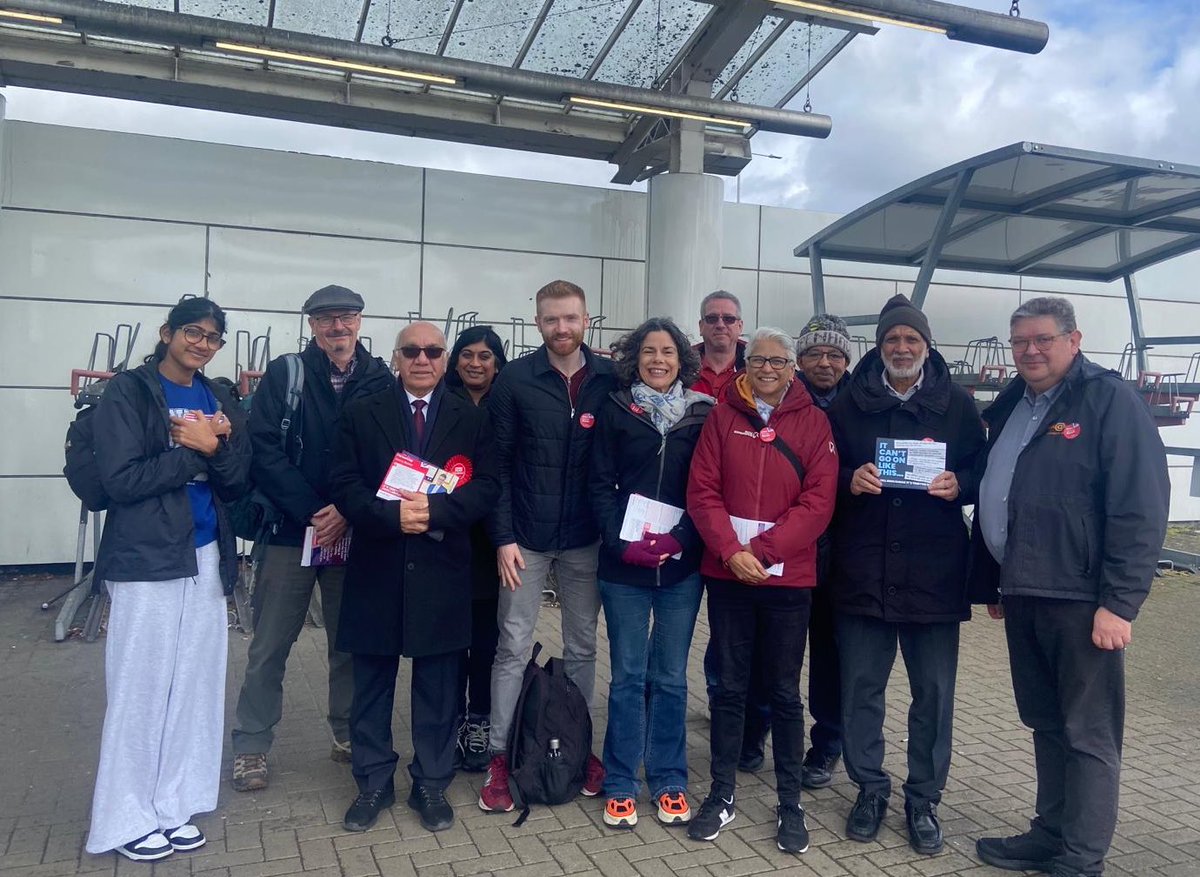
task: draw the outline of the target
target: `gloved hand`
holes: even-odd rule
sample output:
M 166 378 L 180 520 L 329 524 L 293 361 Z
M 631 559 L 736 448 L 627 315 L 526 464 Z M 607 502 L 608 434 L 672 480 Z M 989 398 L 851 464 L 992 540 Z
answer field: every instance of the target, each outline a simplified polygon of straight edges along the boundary
M 668 532 L 660 534 L 647 534 L 645 538 L 654 542 L 654 550 L 660 556 L 665 554 L 669 557 L 682 552 L 683 547 L 675 537 Z
M 625 563 L 635 566 L 650 568 L 657 568 L 660 564 L 661 549 L 651 545 L 650 538 L 643 539 L 629 544 L 622 553 L 622 559 Z

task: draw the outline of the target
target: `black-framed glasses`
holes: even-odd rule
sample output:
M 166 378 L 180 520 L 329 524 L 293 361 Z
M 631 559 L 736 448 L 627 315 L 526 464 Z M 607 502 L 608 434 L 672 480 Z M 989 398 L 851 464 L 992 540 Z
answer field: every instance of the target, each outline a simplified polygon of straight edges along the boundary
M 1072 333 L 1068 332 L 1061 332 L 1055 334 L 1039 335 L 1032 338 L 1009 338 L 1009 344 L 1012 350 L 1016 353 L 1025 353 L 1032 343 L 1040 352 L 1046 352 L 1052 347 L 1056 339 Z
M 186 342 L 190 344 L 198 344 L 203 340 L 210 350 L 219 350 L 224 346 L 226 342 L 222 335 L 218 333 L 211 333 L 205 332 L 203 328 L 193 325 L 186 325 L 180 329 Z
M 405 359 L 416 360 L 423 352 L 429 360 L 437 360 L 445 354 L 446 350 L 444 347 L 433 345 L 427 346 L 405 345 L 394 350 L 394 353 L 400 353 Z
M 759 355 L 746 356 L 746 363 L 751 367 L 760 369 L 768 365 L 777 372 L 794 363 L 786 357 L 766 357 Z
M 714 326 L 719 323 L 723 323 L 727 326 L 732 326 L 743 319 L 739 316 L 726 314 L 705 314 L 703 320 L 707 325 Z
M 846 361 L 847 357 L 842 351 L 823 351 L 809 350 L 802 354 L 801 358 L 807 363 L 814 364 L 818 363 L 823 359 L 827 359 L 832 364 L 840 364 Z
M 312 319 L 317 326 L 323 329 L 329 329 L 338 321 L 344 326 L 351 328 L 358 324 L 361 318 L 361 312 L 348 312 L 340 314 L 325 314 L 312 316 Z

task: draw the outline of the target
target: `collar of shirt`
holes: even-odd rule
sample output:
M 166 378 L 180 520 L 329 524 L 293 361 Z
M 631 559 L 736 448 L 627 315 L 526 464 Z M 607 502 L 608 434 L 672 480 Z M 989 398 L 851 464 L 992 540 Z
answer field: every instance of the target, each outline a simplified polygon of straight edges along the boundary
M 902 401 L 905 401 L 912 397 L 921 387 L 923 383 L 924 373 L 924 366 L 918 375 L 914 384 L 906 391 L 902 393 L 894 388 L 890 382 L 889 376 L 886 367 L 882 370 L 882 381 L 887 391 L 892 395 Z
M 406 387 L 404 391 L 407 398 L 410 409 L 414 411 L 413 404 L 416 401 L 425 401 L 427 410 L 433 394 L 433 390 L 422 396 L 417 396 L 409 392 Z
M 1024 399 L 1032 406 L 1037 406 L 1040 400 L 1044 406 L 1052 405 L 1057 398 L 1061 393 L 1065 385 L 1063 381 L 1059 381 L 1057 384 L 1039 394 L 1034 394 L 1032 390 L 1027 385 L 1024 394 Z
M 357 363 L 357 355 L 349 360 L 345 369 L 340 371 L 331 358 L 329 361 L 329 367 L 330 381 L 335 392 L 340 392 L 353 373 Z

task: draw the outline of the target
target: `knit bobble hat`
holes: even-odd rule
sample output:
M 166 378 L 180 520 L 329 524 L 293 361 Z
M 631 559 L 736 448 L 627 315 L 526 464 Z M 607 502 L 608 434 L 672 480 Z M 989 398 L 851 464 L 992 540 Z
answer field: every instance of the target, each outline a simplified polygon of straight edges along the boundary
M 927 316 L 912 304 L 906 296 L 898 293 L 886 302 L 880 313 L 876 333 L 876 345 L 880 345 L 887 332 L 899 325 L 909 326 L 918 332 L 928 345 L 932 345 L 931 332 Z
M 845 354 L 848 361 L 852 358 L 850 337 L 847 325 L 840 316 L 829 314 L 816 314 L 806 323 L 797 340 L 797 356 L 801 356 L 811 347 L 822 345 L 837 348 Z

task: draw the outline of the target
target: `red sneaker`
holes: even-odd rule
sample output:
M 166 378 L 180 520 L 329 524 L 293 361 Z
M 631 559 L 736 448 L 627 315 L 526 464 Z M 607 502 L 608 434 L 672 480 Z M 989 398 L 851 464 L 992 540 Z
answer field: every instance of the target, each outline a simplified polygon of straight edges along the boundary
M 509 787 L 509 774 L 506 754 L 500 753 L 492 757 L 478 803 L 481 810 L 488 812 L 508 812 L 514 810 L 514 804 Z
M 595 797 L 602 791 L 606 773 L 605 769 L 601 761 L 593 754 L 589 754 L 585 767 L 584 784 L 580 792 L 586 797 Z

